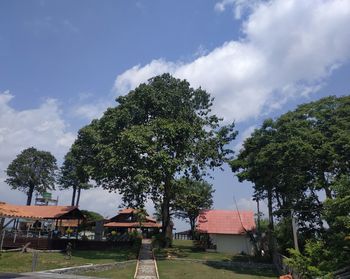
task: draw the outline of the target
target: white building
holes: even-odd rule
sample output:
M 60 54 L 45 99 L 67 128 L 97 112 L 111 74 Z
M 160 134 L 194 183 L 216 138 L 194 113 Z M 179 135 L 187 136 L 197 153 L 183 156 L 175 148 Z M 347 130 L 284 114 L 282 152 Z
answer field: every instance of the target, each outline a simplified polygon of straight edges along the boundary
M 209 235 L 209 236 L 211 242 L 218 252 L 223 252 L 233 254 L 245 253 L 246 254 L 253 254 L 253 246 L 247 233 L 247 232 L 255 229 L 254 213 L 250 211 L 217 210 L 206 210 L 201 213 L 197 219 L 197 230 L 201 233 Z

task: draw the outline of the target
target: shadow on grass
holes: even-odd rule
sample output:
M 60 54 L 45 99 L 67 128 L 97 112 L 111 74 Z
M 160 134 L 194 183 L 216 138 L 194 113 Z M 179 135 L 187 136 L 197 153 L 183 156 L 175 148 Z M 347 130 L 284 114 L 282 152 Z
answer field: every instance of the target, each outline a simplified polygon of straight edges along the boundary
M 253 267 L 241 266 L 237 265 L 237 266 L 233 265 L 229 265 L 227 261 L 220 261 L 222 262 L 214 261 L 209 261 L 202 263 L 213 268 L 222 270 L 226 270 L 234 272 L 238 274 L 242 274 L 256 276 L 261 276 L 274 277 L 278 276 L 278 275 L 277 271 L 272 268 L 262 267 Z
M 137 258 L 138 250 L 135 249 L 130 247 L 131 248 L 122 247 L 124 248 L 115 248 L 108 250 L 76 250 L 72 252 L 72 256 L 75 257 L 93 260 L 104 260 L 109 259 L 107 260 L 123 261 L 127 260 L 136 259 Z

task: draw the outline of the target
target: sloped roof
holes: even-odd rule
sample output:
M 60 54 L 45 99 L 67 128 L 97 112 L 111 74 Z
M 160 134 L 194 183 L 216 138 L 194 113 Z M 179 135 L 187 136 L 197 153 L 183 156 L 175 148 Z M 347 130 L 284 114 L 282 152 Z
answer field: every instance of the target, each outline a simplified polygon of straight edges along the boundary
M 226 210 L 206 210 L 202 211 L 197 219 L 197 230 L 204 233 L 225 234 L 244 234 L 246 230 L 251 230 L 255 228 L 254 214 L 253 211 L 240 211 Z
M 13 218 L 17 218 L 40 219 L 61 219 L 59 218 L 66 219 L 78 219 L 78 218 L 82 219 L 84 218 L 80 210 L 75 206 L 36 206 L 16 205 L 0 202 L 0 217 Z
M 145 228 L 161 228 L 161 224 L 152 222 L 142 222 L 141 226 L 139 222 L 109 222 L 104 225 L 104 227 L 114 228 L 113 227 L 118 228 L 116 227 L 125 228 L 137 228 L 141 227 Z

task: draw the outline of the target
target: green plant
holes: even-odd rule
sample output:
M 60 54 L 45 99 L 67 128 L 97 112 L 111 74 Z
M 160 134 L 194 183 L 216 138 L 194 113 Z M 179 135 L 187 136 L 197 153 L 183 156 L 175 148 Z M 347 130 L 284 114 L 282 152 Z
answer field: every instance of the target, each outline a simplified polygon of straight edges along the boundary
M 288 249 L 289 255 L 290 253 L 290 258 L 284 259 L 284 263 L 290 267 L 295 271 L 303 278 L 311 278 L 309 279 L 315 278 L 321 275 L 320 271 L 317 267 L 312 265 L 312 263 L 311 259 L 307 256 L 303 255 L 298 251 L 292 248 Z

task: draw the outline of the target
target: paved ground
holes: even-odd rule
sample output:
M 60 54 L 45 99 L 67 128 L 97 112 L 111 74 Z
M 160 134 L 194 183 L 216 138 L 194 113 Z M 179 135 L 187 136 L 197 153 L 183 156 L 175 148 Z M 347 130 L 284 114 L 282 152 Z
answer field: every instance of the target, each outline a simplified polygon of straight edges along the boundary
M 0 273 L 0 278 L 3 279 L 12 279 L 16 278 L 25 279 L 51 279 L 55 278 L 60 279 L 92 279 L 97 277 L 91 277 L 74 275 L 49 273 L 35 272 L 37 273 L 24 273 L 20 274 L 10 273 Z
M 139 257 L 139 261 L 138 268 L 136 276 L 136 279 L 158 279 L 156 270 L 155 266 L 155 262 L 153 256 L 153 254 L 151 248 L 151 240 L 147 239 L 143 239 Z

